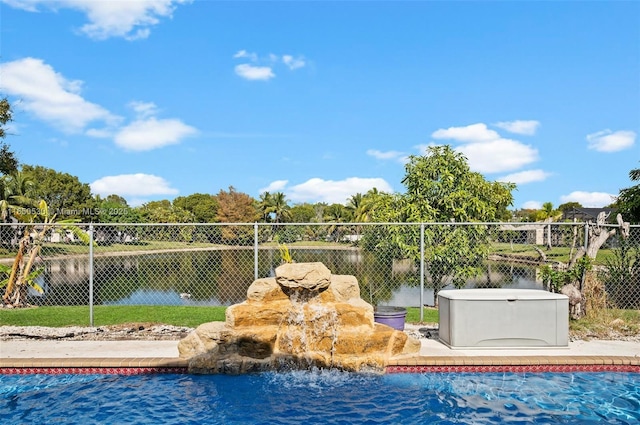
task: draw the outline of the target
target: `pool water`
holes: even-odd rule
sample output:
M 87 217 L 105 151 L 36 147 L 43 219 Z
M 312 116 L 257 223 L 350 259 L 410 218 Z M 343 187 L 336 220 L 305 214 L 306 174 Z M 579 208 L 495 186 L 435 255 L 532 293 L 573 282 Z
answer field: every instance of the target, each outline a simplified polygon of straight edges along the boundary
M 366 375 L 335 371 L 302 371 L 233 376 L 220 375 L 0 375 L 0 413 L 3 423 L 20 424 L 75 423 L 90 424 L 382 424 L 493 424 L 497 423 L 640 424 L 640 374 L 612 372 L 538 373 L 441 373 Z

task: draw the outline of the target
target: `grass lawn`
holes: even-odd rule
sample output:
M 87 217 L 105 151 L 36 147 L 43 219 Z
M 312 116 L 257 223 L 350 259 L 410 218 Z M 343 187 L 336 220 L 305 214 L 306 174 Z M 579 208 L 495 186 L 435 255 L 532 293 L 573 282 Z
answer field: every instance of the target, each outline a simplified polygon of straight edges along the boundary
M 174 306 L 94 306 L 94 326 L 99 326 L 129 323 L 154 323 L 181 326 L 195 327 L 203 323 L 214 321 L 224 321 L 226 307 L 196 307 Z M 43 307 L 23 309 L 0 309 L 0 325 L 23 326 L 44 326 L 53 327 L 76 326 L 90 326 L 89 306 L 57 307 Z
M 214 321 L 224 321 L 226 307 L 145 306 L 94 306 L 94 326 L 100 326 L 133 323 L 152 323 L 178 326 L 195 327 L 203 323 Z M 0 309 L 0 326 L 42 326 L 53 327 L 76 326 L 89 326 L 89 306 L 72 306 L 70 307 L 43 307 L 24 309 Z M 579 320 L 570 320 L 570 330 L 573 335 L 581 338 L 612 339 L 612 334 L 632 336 L 640 335 L 640 310 L 611 310 L 597 312 Z M 420 322 L 420 308 L 408 307 L 406 323 L 439 323 L 438 311 L 432 308 L 424 308 L 424 320 Z
M 182 326 L 195 327 L 203 323 L 214 321 L 224 321 L 226 307 L 196 307 L 174 306 L 136 306 L 94 306 L 94 326 L 99 326 L 129 323 L 155 323 Z M 43 307 L 24 309 L 0 309 L 0 326 L 44 326 L 53 327 L 76 326 L 89 326 L 89 306 L 72 306 L 70 307 Z M 424 308 L 424 322 L 431 323 L 438 323 L 438 310 Z M 419 308 L 408 308 L 406 322 L 415 323 L 419 322 L 420 314 Z
M 539 258 L 538 252 L 534 249 L 534 245 L 527 244 L 492 243 L 490 249 L 490 253 L 516 257 L 522 257 Z M 557 261 L 565 263 L 569 263 L 570 257 L 576 252 L 567 247 L 554 247 L 550 250 L 542 246 L 538 246 L 545 254 L 548 261 Z M 607 259 L 611 258 L 614 254 L 613 250 L 603 248 L 598 251 L 596 259 L 593 260 L 593 264 L 606 264 Z

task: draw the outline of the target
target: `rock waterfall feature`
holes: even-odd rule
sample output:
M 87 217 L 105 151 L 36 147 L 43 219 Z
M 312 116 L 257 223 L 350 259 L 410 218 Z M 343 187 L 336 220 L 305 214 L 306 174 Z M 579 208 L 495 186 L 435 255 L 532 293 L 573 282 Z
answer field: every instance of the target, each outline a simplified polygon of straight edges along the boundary
M 274 277 L 255 280 L 248 289 L 246 301 L 231 306 L 226 310 L 226 322 L 203 323 L 178 343 L 180 357 L 189 359 L 189 372 L 194 373 L 217 373 L 234 374 L 264 371 L 318 368 L 332 368 L 350 371 L 383 372 L 390 357 L 419 352 L 420 342 L 404 333 L 385 325 L 374 322 L 374 308 L 361 299 L 358 283 L 353 275 L 333 275 L 323 263 L 286 263 L 276 269 Z

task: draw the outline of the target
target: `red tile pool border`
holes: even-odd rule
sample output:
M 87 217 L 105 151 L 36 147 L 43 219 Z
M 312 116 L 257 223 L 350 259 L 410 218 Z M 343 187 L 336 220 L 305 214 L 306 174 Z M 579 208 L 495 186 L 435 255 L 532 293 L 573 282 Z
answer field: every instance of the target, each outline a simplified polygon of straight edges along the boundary
M 70 367 L 9 367 L 0 369 L 0 374 L 15 375 L 46 374 L 52 375 L 71 374 L 96 374 L 119 375 L 165 374 L 183 374 L 187 373 L 187 368 L 179 367 L 170 368 L 160 367 Z
M 390 374 L 405 373 L 480 373 L 503 372 L 508 373 L 579 372 L 623 372 L 640 373 L 640 365 L 505 365 L 488 365 L 486 366 L 388 366 L 385 371 Z M 187 368 L 181 367 L 168 368 L 164 367 L 33 367 L 7 367 L 0 369 L 0 374 L 14 375 L 47 374 L 53 375 L 70 374 L 98 374 L 121 375 L 164 374 L 188 374 Z
M 443 366 L 432 366 L 388 366 L 385 373 L 436 373 L 449 372 L 453 373 L 474 372 L 499 372 L 522 373 L 563 372 L 625 372 L 640 373 L 640 365 L 495 365 L 473 366 L 457 366 L 453 365 Z

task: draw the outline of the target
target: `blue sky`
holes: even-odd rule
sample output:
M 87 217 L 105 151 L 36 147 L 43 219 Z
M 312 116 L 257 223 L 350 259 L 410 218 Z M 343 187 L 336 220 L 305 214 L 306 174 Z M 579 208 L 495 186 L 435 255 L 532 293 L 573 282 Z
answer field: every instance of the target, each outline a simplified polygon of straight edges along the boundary
M 256 198 L 265 190 L 284 192 L 291 204 L 302 202 L 345 202 L 349 196 L 376 187 L 382 191 L 404 192 L 402 181 L 407 155 L 420 155 L 428 145 L 449 144 L 466 155 L 473 170 L 482 173 L 486 179 L 516 182 L 514 208 L 540 208 L 545 201 L 557 206 L 572 201 L 595 207 L 609 204 L 622 188 L 630 187 L 629 170 L 639 167 L 640 97 L 640 2 L 634 1 L 394 1 L 295 1 L 279 2 L 159 0 L 134 1 L 30 0 L 0 0 L 0 92 L 11 100 L 15 115 L 7 141 L 23 163 L 48 167 L 76 176 L 98 195 L 120 194 L 132 205 L 196 193 L 216 193 L 231 186 Z

